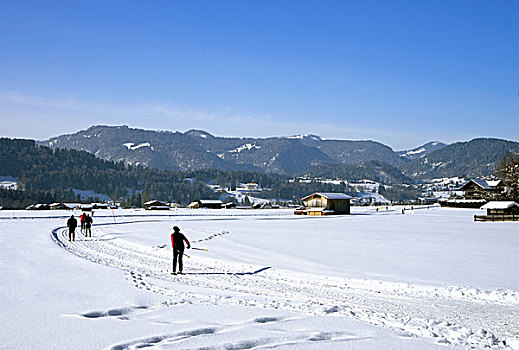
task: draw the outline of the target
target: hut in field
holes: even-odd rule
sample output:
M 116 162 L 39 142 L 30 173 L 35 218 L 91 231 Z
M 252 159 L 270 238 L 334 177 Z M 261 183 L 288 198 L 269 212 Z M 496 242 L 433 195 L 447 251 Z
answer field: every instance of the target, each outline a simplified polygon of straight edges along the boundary
M 145 203 L 144 204 L 144 208 L 147 210 L 168 210 L 170 209 L 169 205 L 163 202 L 155 200 L 152 200 Z
M 513 201 L 491 201 L 481 207 L 481 209 L 487 209 L 487 215 L 519 215 L 519 204 Z
M 475 215 L 474 218 L 475 221 L 519 221 L 519 204 L 513 201 L 491 201 L 482 206 L 481 209 L 487 209 L 487 215 Z
M 350 201 L 352 197 L 344 193 L 314 193 L 303 198 L 304 207 L 295 211 L 295 214 L 316 216 L 331 215 L 339 215 L 350 214 Z
M 222 209 L 223 203 L 222 201 L 218 200 L 210 200 L 202 199 L 204 200 L 200 200 L 192 202 L 188 205 L 188 208 L 193 209 L 205 208 L 208 209 Z

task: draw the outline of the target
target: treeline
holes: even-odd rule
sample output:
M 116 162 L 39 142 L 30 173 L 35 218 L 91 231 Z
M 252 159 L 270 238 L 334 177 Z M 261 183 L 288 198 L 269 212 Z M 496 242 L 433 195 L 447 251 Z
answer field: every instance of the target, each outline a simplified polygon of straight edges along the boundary
M 55 193 L 53 193 L 46 191 L 25 191 L 19 190 L 5 189 L 0 187 L 0 205 L 4 209 L 16 209 L 25 208 L 30 205 L 37 203 L 50 203 L 59 202 L 61 199 L 61 197 Z
M 195 199 L 204 198 L 217 198 L 215 194 L 202 182 L 196 178 L 186 180 L 184 173 L 145 168 L 141 166 L 129 166 L 99 159 L 92 155 L 83 151 L 52 149 L 42 146 L 37 146 L 34 140 L 14 140 L 2 138 L 0 142 L 0 176 L 10 176 L 18 178 L 18 190 L 1 190 L 0 195 L 0 204 L 5 208 L 17 208 L 24 207 L 26 203 L 32 204 L 36 202 L 49 203 L 55 201 L 79 201 L 79 196 L 74 194 L 73 189 L 88 190 L 107 195 L 114 200 L 121 200 L 132 205 L 139 206 L 149 198 L 167 201 L 174 201 L 185 204 Z
M 332 164 L 316 166 L 307 171 L 306 175 L 312 178 L 320 177 L 323 178 L 339 178 L 346 179 L 351 182 L 360 180 L 367 179 L 385 184 L 400 184 L 404 183 L 409 184 L 413 184 L 416 182 L 409 177 L 403 174 L 401 170 L 396 167 L 381 161 L 369 161 L 354 165 Z

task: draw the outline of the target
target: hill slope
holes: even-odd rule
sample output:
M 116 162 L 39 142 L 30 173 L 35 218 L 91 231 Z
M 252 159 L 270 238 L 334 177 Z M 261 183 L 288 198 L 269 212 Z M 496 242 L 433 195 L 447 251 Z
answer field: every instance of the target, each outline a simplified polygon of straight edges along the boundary
M 384 161 L 392 165 L 400 165 L 405 162 L 389 147 L 374 141 L 323 140 L 313 135 L 298 137 L 270 138 L 230 138 L 216 137 L 204 131 L 192 130 L 184 133 L 176 132 L 166 132 L 135 129 L 124 126 L 94 126 L 89 129 L 72 134 L 55 137 L 39 143 L 54 148 L 84 150 L 104 159 L 124 162 L 128 164 L 139 164 L 160 169 L 190 170 L 197 169 L 250 170 L 290 174 L 300 173 L 315 165 L 330 164 L 353 164 L 373 160 Z
M 402 166 L 403 173 L 413 178 L 420 179 L 429 179 L 458 176 L 461 177 L 477 177 L 488 176 L 493 174 L 495 166 L 507 152 L 519 152 L 519 143 L 505 140 L 490 138 L 478 138 L 467 142 L 458 142 L 447 146 L 439 150 L 433 152 L 421 158 L 416 159 Z
M 430 153 L 443 148 L 447 146 L 447 145 L 441 142 L 437 141 L 432 141 L 411 150 L 397 151 L 397 154 L 404 159 L 408 160 L 412 160 L 423 157 Z

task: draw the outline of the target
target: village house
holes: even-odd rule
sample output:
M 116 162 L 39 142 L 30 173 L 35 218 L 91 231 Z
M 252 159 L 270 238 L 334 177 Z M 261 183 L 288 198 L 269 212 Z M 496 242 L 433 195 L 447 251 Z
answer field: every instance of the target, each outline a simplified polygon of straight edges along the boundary
M 169 210 L 170 208 L 168 204 L 157 200 L 151 200 L 145 203 L 144 204 L 144 208 L 147 210 Z
M 464 199 L 483 199 L 490 200 L 495 199 L 505 191 L 505 187 L 504 183 L 500 180 L 487 180 L 471 179 L 468 181 L 459 188 L 460 191 L 464 191 Z
M 242 186 L 246 189 L 246 190 L 252 192 L 257 191 L 261 191 L 261 187 L 256 183 L 247 183 Z
M 350 201 L 352 197 L 343 193 L 314 193 L 303 198 L 304 208 L 298 209 L 293 213 L 297 215 L 303 215 L 318 216 L 329 215 L 350 214 Z
M 199 200 L 197 201 L 191 202 L 188 206 L 188 208 L 193 209 L 205 208 L 210 209 L 221 209 L 223 204 L 223 202 L 219 200 Z

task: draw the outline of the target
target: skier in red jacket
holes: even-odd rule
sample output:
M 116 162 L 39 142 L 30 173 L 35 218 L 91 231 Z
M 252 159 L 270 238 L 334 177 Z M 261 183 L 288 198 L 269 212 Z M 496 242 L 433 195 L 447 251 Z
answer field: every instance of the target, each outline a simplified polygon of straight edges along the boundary
M 174 231 L 171 235 L 171 239 L 173 251 L 173 257 L 172 274 L 175 275 L 176 273 L 176 265 L 178 259 L 179 274 L 183 274 L 183 263 L 182 259 L 184 254 L 184 241 L 186 242 L 188 250 L 191 248 L 190 244 L 188 240 L 182 232 L 181 234 L 179 227 L 175 226 L 174 225 L 173 230 Z
M 84 212 L 80 215 L 79 219 L 80 217 L 81 228 L 81 232 L 84 232 L 85 226 L 85 218 L 86 214 Z

